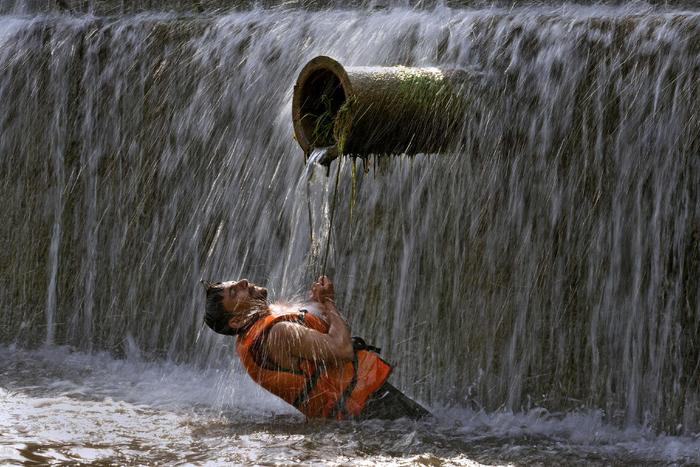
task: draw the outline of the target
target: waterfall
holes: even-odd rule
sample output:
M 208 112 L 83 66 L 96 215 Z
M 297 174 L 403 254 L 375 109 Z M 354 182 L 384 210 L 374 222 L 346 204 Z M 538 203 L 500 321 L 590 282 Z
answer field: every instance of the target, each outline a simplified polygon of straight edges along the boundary
M 438 66 L 481 70 L 483 83 L 469 90 L 461 150 L 448 154 L 341 161 L 337 210 L 331 232 L 328 271 L 336 283 L 337 301 L 356 333 L 382 348 L 385 358 L 396 363 L 394 382 L 405 391 L 424 400 L 493 410 L 544 407 L 557 412 L 599 407 L 611 422 L 689 433 L 700 428 L 700 280 L 700 85 L 700 15 L 695 11 L 637 5 L 631 7 L 563 6 L 410 9 L 398 6 L 374 10 L 281 8 L 173 13 L 154 12 L 104 16 L 91 13 L 6 11 L 0 18 L 0 188 L 3 218 L 0 228 L 0 341 L 30 347 L 48 343 L 127 356 L 134 353 L 207 367 L 232 357 L 230 341 L 202 329 L 203 294 L 199 279 L 224 280 L 242 277 L 267 285 L 275 298 L 304 294 L 319 269 L 320 249 L 312 237 L 322 235 L 336 170 L 315 169 L 308 190 L 303 157 L 293 138 L 290 113 L 292 85 L 303 64 L 316 55 L 330 55 L 346 65 Z

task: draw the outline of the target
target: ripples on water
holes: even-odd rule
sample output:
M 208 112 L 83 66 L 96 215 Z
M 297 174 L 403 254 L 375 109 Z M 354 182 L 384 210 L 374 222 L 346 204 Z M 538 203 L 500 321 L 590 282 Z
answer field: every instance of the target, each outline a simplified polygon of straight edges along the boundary
M 307 421 L 287 405 L 260 389 L 235 366 L 225 370 L 201 370 L 165 362 L 150 362 L 135 358 L 120 361 L 105 355 L 89 355 L 62 348 L 49 348 L 33 352 L 4 347 L 0 351 L 0 463 L 24 462 L 183 463 L 321 463 L 331 465 L 394 465 L 398 464 L 461 465 L 524 463 L 585 464 L 700 463 L 700 442 L 699 438 L 656 436 L 643 429 L 619 430 L 603 424 L 599 413 L 593 412 L 558 416 L 539 409 L 523 414 L 479 412 L 433 407 L 436 417 L 428 422 L 337 422 Z

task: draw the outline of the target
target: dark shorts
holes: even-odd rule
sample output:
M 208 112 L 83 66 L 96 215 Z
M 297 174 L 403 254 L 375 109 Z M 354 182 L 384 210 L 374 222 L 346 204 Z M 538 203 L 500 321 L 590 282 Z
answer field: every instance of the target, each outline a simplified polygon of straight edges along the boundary
M 400 418 L 419 419 L 429 416 L 431 414 L 420 405 L 406 396 L 386 381 L 379 389 L 370 395 L 361 414 L 358 418 L 359 420 L 378 419 L 383 419 L 392 420 Z

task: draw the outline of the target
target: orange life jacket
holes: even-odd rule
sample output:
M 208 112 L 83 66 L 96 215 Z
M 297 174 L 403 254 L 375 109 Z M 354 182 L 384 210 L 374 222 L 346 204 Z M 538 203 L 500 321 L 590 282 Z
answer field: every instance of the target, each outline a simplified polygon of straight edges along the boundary
M 269 391 L 291 404 L 308 417 L 343 419 L 357 417 L 361 412 L 369 395 L 378 389 L 387 379 L 392 369 L 377 353 L 367 348 L 355 348 L 354 360 L 340 366 L 326 367 L 311 360 L 302 360 L 297 369 L 282 369 L 267 359 L 263 350 L 265 338 L 274 324 L 284 321 L 297 323 L 323 333 L 329 332 L 327 323 L 306 310 L 276 316 L 270 314 L 259 319 L 243 334 L 237 338 L 237 351 L 247 371 L 253 380 Z

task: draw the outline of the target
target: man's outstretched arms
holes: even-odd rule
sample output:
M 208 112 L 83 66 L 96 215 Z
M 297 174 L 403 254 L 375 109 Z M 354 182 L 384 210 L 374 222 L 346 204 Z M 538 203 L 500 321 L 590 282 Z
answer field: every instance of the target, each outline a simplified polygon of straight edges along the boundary
M 324 318 L 329 326 L 327 334 L 290 322 L 280 322 L 273 326 L 267 339 L 268 356 L 278 364 L 284 367 L 296 367 L 299 359 L 307 359 L 322 362 L 328 366 L 337 366 L 353 359 L 354 353 L 349 327 L 340 315 L 334 303 L 334 292 L 332 283 L 326 276 L 322 276 L 312 285 L 311 298 L 319 304 Z

